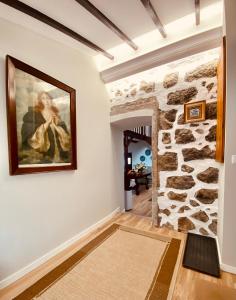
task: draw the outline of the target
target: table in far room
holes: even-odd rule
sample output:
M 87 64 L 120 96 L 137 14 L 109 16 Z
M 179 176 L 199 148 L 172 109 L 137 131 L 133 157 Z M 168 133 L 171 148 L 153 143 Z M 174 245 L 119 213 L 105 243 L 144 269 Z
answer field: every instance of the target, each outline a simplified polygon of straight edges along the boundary
M 127 174 L 127 178 L 130 180 L 133 179 L 135 180 L 135 184 L 134 189 L 136 193 L 136 195 L 139 195 L 139 189 L 140 185 L 145 185 L 147 190 L 148 188 L 149 190 L 148 180 L 148 176 L 151 176 L 152 173 L 151 168 L 147 168 L 147 169 L 141 172 L 130 172 Z

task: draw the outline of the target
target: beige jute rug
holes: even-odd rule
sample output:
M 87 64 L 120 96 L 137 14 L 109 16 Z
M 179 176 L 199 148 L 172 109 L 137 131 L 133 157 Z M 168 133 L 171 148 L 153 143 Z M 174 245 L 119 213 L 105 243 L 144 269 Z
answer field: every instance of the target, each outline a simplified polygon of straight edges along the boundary
M 14 299 L 19 300 L 35 299 L 40 300 L 110 300 L 114 299 L 121 300 L 140 300 L 151 299 L 159 300 L 170 299 L 173 288 L 176 275 L 180 260 L 180 240 L 171 238 L 148 232 L 116 224 L 115 223 L 83 247 L 72 256 L 45 276 Z

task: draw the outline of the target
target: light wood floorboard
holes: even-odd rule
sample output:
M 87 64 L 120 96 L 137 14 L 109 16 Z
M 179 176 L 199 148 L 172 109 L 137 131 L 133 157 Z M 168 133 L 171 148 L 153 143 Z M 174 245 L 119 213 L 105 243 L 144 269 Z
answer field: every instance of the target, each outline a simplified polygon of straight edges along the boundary
M 152 217 L 152 201 L 150 201 L 152 198 L 152 189 L 146 190 L 144 186 L 144 189 L 142 188 L 139 195 L 133 194 L 133 208 L 130 212 L 136 215 L 147 217 Z
M 31 272 L 10 286 L 0 291 L 0 299 L 3 300 L 10 299 L 25 289 L 63 261 L 74 253 L 85 244 L 107 227 L 114 222 L 140 229 L 158 233 L 172 237 L 178 238 L 185 242 L 186 234 L 165 228 L 157 228 L 152 226 L 151 219 L 135 215 L 131 213 L 121 213 L 111 219 L 111 220 L 92 232 L 82 239 L 35 270 Z M 234 288 L 236 289 L 236 275 L 224 272 L 223 271 L 220 279 L 219 279 L 183 268 L 181 265 L 178 271 L 176 283 L 172 299 L 175 300 L 190 300 L 194 298 L 194 281 L 197 279 L 203 279 L 207 281 L 216 283 L 220 286 L 223 285 Z

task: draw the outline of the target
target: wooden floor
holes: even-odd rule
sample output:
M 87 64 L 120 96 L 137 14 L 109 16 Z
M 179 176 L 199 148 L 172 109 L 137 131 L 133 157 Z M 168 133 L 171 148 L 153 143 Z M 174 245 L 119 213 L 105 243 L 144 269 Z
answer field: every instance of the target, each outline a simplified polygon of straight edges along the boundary
M 130 212 L 136 215 L 147 217 L 152 217 L 152 201 L 150 201 L 152 197 L 152 189 L 146 190 L 145 187 L 140 190 L 140 194 L 139 195 L 133 194 L 133 208 Z
M 36 270 L 25 276 L 25 277 L 14 284 L 0 291 L 0 299 L 3 300 L 10 299 L 25 289 L 63 261 L 74 253 L 85 244 L 107 227 L 114 222 L 125 225 L 144 230 L 152 231 L 172 237 L 175 237 L 185 241 L 186 234 L 164 228 L 157 228 L 152 226 L 151 219 L 142 217 L 129 213 L 121 213 L 112 218 L 112 219 L 73 245 L 46 263 Z M 196 279 L 202 279 L 208 282 L 212 282 L 216 283 L 220 286 L 224 285 L 236 289 L 236 275 L 224 272 L 223 271 L 220 279 L 219 279 L 193 271 L 184 268 L 180 266 L 172 299 L 175 300 L 190 300 L 195 299 L 194 283 Z M 200 299 L 203 300 L 215 300 L 213 299 Z M 229 298 L 224 300 L 230 300 Z

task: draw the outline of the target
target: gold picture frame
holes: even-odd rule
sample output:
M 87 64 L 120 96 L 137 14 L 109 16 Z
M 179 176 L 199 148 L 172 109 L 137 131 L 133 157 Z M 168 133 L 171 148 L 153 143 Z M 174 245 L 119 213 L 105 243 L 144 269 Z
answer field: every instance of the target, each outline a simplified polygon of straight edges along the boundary
M 204 100 L 200 101 L 198 101 L 184 104 L 184 119 L 185 123 L 200 122 L 205 120 L 206 108 L 206 101 Z

